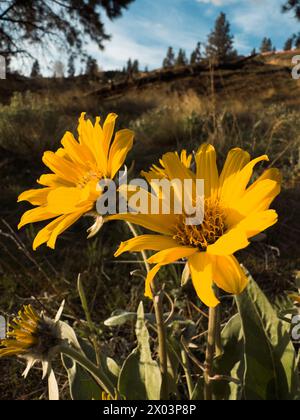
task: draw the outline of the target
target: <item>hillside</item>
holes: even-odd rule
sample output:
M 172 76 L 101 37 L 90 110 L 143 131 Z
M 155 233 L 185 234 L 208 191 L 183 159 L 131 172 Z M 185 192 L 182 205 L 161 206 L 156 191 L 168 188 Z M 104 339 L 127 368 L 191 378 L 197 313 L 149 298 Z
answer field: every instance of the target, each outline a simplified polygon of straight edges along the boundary
M 9 75 L 6 81 L 0 81 L 0 100 L 3 104 L 7 104 L 14 93 L 19 92 L 23 93 L 29 91 L 44 95 L 49 93 L 58 94 L 74 92 L 74 98 L 77 94 L 96 96 L 102 99 L 114 97 L 120 95 L 125 95 L 129 92 L 162 89 L 168 92 L 174 92 L 183 93 L 191 89 L 201 96 L 209 96 L 212 92 L 212 80 L 214 87 L 214 93 L 219 94 L 221 99 L 249 100 L 258 94 L 262 100 L 276 100 L 284 99 L 287 104 L 297 104 L 299 95 L 299 84 L 291 78 L 291 58 L 300 51 L 270 53 L 241 59 L 237 62 L 212 68 L 205 64 L 167 69 L 161 69 L 137 75 L 133 77 L 124 76 L 119 72 L 106 72 L 97 77 L 91 79 L 86 76 L 79 76 L 71 78 L 58 79 L 52 78 L 38 78 L 32 79 L 17 75 Z

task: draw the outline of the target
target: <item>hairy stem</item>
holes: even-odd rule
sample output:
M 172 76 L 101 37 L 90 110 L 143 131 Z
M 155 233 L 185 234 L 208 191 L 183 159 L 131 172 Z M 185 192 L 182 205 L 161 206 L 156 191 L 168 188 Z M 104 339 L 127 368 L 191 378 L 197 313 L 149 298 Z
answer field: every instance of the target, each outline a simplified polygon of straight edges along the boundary
M 216 344 L 218 340 L 219 334 L 220 325 L 219 320 L 219 307 L 214 308 L 209 308 L 209 318 L 208 333 L 206 354 L 204 378 L 205 382 L 205 400 L 209 401 L 213 399 L 212 378 L 214 373 L 213 370 L 213 363 L 215 355 L 216 349 Z
M 168 400 L 169 396 L 168 383 L 168 365 L 167 342 L 166 330 L 165 326 L 163 308 L 163 292 L 153 285 L 153 293 L 154 299 L 153 299 L 156 322 L 158 338 L 159 354 L 160 368 L 162 376 L 162 381 L 161 398 L 164 400 Z M 146 253 L 142 250 L 141 253 L 144 263 L 147 274 L 150 272 L 150 268 L 147 257 Z M 138 234 L 132 223 L 126 222 L 128 226 L 134 237 L 138 237 Z

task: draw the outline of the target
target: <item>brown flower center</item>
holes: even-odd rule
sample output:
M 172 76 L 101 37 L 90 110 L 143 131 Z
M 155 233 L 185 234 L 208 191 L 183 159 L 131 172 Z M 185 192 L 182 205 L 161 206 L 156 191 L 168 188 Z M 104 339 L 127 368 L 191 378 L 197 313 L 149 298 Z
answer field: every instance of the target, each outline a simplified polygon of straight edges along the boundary
M 181 244 L 180 245 L 197 247 L 201 251 L 206 251 L 208 245 L 214 244 L 226 231 L 225 214 L 218 202 L 206 199 L 204 208 L 205 208 L 203 224 L 197 225 L 187 225 L 185 222 L 185 216 L 181 216 L 180 220 L 176 227 L 176 234 L 172 237 Z

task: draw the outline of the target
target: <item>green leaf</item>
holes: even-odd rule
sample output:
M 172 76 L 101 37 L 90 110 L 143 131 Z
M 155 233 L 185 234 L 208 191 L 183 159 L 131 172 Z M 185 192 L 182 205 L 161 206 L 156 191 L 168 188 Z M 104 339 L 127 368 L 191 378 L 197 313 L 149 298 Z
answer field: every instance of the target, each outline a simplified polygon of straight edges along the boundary
M 62 355 L 63 364 L 68 374 L 71 398 L 74 400 L 101 400 L 102 392 L 103 391 L 88 372 L 80 366 L 73 360 L 66 355 Z M 105 374 L 110 380 L 113 385 L 117 388 L 117 385 L 120 368 L 114 360 L 100 353 L 100 358 L 101 368 Z M 86 341 L 79 339 L 80 347 L 85 354 L 92 362 L 96 364 L 96 355 L 92 346 Z
M 120 310 L 116 310 L 111 316 L 111 317 L 104 321 L 104 325 L 108 327 L 112 327 L 121 326 L 128 322 L 131 322 L 136 321 L 137 315 L 135 312 L 129 312 Z
M 215 399 L 220 400 L 240 400 L 242 396 L 242 386 L 244 371 L 244 345 L 241 321 L 239 313 L 231 318 L 222 331 L 221 336 L 223 351 L 222 355 L 214 360 L 214 372 L 219 375 L 240 380 L 241 386 L 232 381 L 227 380 L 215 381 L 213 387 Z
M 149 342 L 150 338 L 145 322 L 145 318 L 143 305 L 141 301 L 138 310 L 138 314 L 136 326 L 136 333 L 138 345 L 125 361 L 120 373 L 118 388 L 120 394 L 128 400 L 160 400 L 160 392 L 162 379 L 159 367 L 156 361 L 152 359 L 151 351 Z
M 298 378 L 296 364 L 296 354 L 290 336 L 290 331 L 289 326 L 280 320 L 272 306 L 266 297 L 249 274 L 250 281 L 248 288 L 241 295 L 236 297 L 237 306 L 241 317 L 245 349 L 244 397 L 248 400 L 291 400 L 295 398 L 297 394 L 298 384 Z
M 67 356 L 62 355 L 63 364 L 67 372 L 69 381 L 70 392 L 72 400 L 101 400 L 102 389 L 101 389 L 90 375 L 80 366 L 72 359 Z

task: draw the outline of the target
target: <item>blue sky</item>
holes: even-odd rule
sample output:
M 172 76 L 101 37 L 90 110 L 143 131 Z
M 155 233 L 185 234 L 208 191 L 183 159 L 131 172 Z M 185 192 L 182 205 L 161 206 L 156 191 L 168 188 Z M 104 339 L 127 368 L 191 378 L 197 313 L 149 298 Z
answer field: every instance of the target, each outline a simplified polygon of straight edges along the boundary
M 113 22 L 105 19 L 107 31 L 112 34 L 112 40 L 106 44 L 105 52 L 99 52 L 96 46 L 90 45 L 87 50 L 99 60 L 99 65 L 104 69 L 121 68 L 129 57 L 138 58 L 142 66 L 149 66 L 149 68 L 155 68 L 160 66 L 168 46 L 171 45 L 176 49 L 183 47 L 189 54 L 198 41 L 205 42 L 208 34 L 213 27 L 215 19 L 222 10 L 226 13 L 232 26 L 232 31 L 235 37 L 235 47 L 243 54 L 247 54 L 255 47 L 259 47 L 263 36 L 270 36 L 277 48 L 281 50 L 285 41 L 292 33 L 300 31 L 300 22 L 296 21 L 292 14 L 281 14 L 281 7 L 284 0 L 135 0 L 122 17 Z
M 208 35 L 214 26 L 215 20 L 221 11 L 225 12 L 231 24 L 232 32 L 235 38 L 235 46 L 241 54 L 249 54 L 254 47 L 259 48 L 262 39 L 265 35 L 271 38 L 277 49 L 282 49 L 284 43 L 289 36 L 300 31 L 300 22 L 295 19 L 292 13 L 286 14 L 281 14 L 281 7 L 285 0 L 135 0 L 124 13 L 122 17 L 112 22 L 105 15 L 103 18 L 107 32 L 112 35 L 111 41 L 105 43 L 105 51 L 100 51 L 96 44 L 90 43 L 86 46 L 86 51 L 97 59 L 100 67 L 105 70 L 114 69 L 121 69 L 129 58 L 140 60 L 141 68 L 147 66 L 151 69 L 161 67 L 162 61 L 169 46 L 173 46 L 177 50 L 183 47 L 189 55 L 198 41 L 205 43 Z M 58 59 L 66 61 L 64 51 L 57 51 L 57 46 L 53 45 L 45 49 L 41 46 L 34 50 L 34 55 L 40 57 L 41 71 L 46 75 L 53 75 L 53 62 Z M 31 65 L 24 63 L 21 70 L 26 73 L 30 72 Z M 20 68 L 20 64 L 18 61 L 16 66 Z

